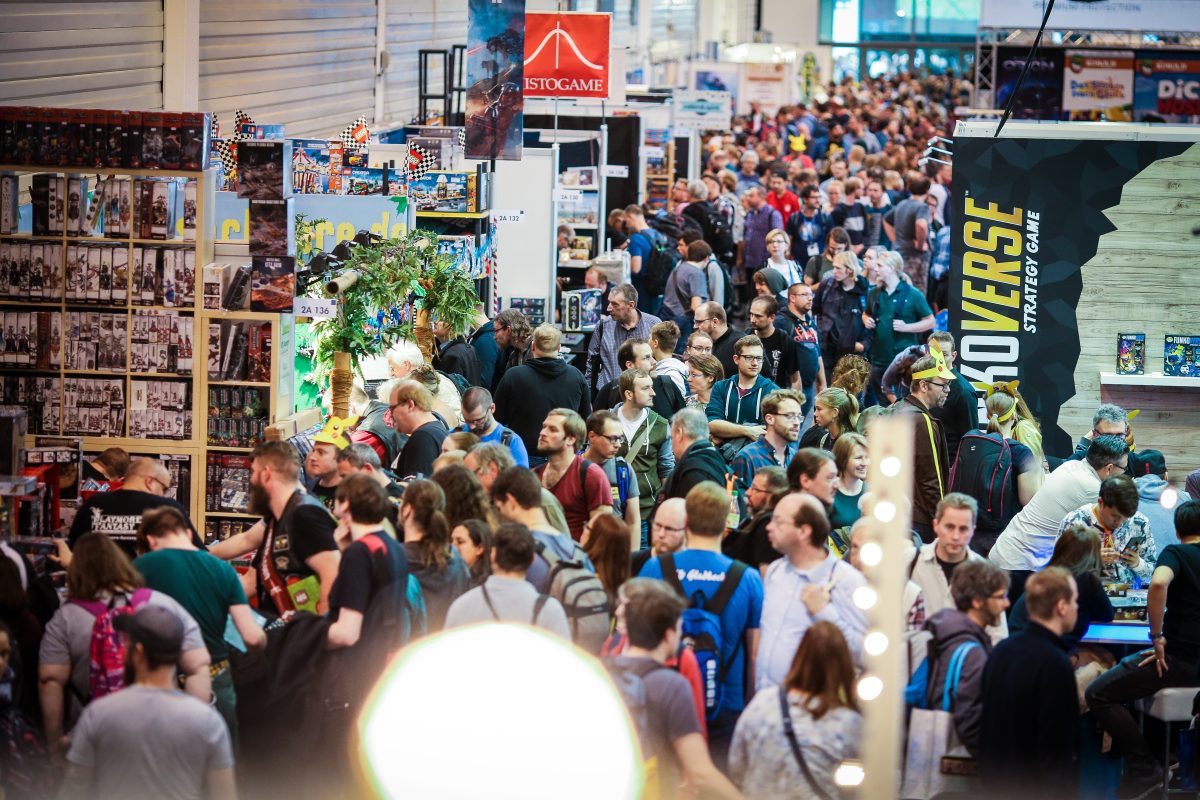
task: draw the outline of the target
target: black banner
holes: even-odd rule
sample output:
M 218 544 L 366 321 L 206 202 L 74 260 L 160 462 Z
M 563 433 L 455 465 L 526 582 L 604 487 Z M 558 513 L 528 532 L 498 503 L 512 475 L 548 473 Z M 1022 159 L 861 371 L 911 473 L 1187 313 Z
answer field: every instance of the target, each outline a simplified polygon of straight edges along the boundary
M 1120 203 L 1123 185 L 1155 161 L 1181 154 L 1191 143 L 958 137 L 955 141 L 954 205 L 950 297 L 950 326 L 958 344 L 960 372 L 982 392 L 991 382 L 1021 379 L 1020 390 L 1042 425 L 1045 452 L 1062 458 L 1070 454 L 1079 431 L 1067 432 L 1058 427 L 1059 409 L 1075 394 L 1074 374 L 1081 349 L 1076 310 L 1083 286 L 1081 267 L 1096 255 L 1100 236 L 1116 228 L 1102 212 Z

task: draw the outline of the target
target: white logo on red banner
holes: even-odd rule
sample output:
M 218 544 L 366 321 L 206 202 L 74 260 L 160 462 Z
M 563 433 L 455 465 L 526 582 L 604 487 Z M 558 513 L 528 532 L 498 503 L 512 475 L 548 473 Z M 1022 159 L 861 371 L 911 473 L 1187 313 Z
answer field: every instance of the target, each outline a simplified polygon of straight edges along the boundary
M 585 97 L 604 98 L 608 96 L 609 84 L 611 15 L 607 13 L 554 13 L 526 12 L 524 78 L 524 94 L 528 97 Z

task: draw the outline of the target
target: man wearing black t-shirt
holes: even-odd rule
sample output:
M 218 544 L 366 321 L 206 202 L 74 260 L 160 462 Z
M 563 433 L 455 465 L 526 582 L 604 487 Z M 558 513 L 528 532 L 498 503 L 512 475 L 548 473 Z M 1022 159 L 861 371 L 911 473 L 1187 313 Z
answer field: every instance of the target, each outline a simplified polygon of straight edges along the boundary
M 1117 797 L 1142 797 L 1157 790 L 1166 778 L 1127 705 L 1140 698 L 1150 697 L 1165 687 L 1194 687 L 1200 674 L 1197 665 L 1200 651 L 1200 501 L 1190 500 L 1176 507 L 1174 519 L 1179 544 L 1168 545 L 1159 556 L 1148 591 L 1147 606 L 1152 649 L 1132 654 L 1091 683 L 1084 696 L 1102 730 L 1109 734 L 1124 759 L 1124 777 L 1117 791 Z
M 798 352 L 798 345 L 793 338 L 775 326 L 774 322 L 778 309 L 778 303 L 771 297 L 759 296 L 750 303 L 749 320 L 751 330 L 762 341 L 764 358 L 761 375 L 781 387 L 801 390 Z
M 432 474 L 434 461 L 441 453 L 442 444 L 448 434 L 447 428 L 433 413 L 433 396 L 424 386 L 414 381 L 403 381 L 394 388 L 390 399 L 390 411 L 395 429 L 401 433 L 408 434 L 409 438 L 398 458 L 394 471 L 402 479 L 414 476 L 427 476 Z
M 336 445 L 320 439 L 321 434 L 319 432 L 314 438 L 313 446 L 305 460 L 304 468 L 308 483 L 307 489 L 310 495 L 316 498 L 328 509 L 332 511 L 335 491 L 341 480 L 337 460 L 339 449 Z
M 63 552 L 66 548 L 72 548 L 80 537 L 89 533 L 105 533 L 132 559 L 137 557 L 136 533 L 145 511 L 165 506 L 176 508 L 187 521 L 187 511 L 179 503 L 165 495 L 172 485 L 171 474 L 161 462 L 150 458 L 135 458 L 131 462 L 120 490 L 95 494 L 82 503 L 75 517 L 65 545 L 60 544 L 60 554 L 64 564 L 69 563 L 69 552 Z M 202 541 L 189 520 L 188 527 L 193 543 L 200 549 L 205 549 Z
M 319 502 L 307 494 L 299 483 L 300 457 L 294 446 L 287 442 L 271 441 L 259 445 L 254 449 L 250 480 L 250 513 L 263 515 L 262 521 L 243 533 L 228 538 L 209 549 L 212 554 L 229 561 L 255 550 L 250 592 L 256 577 L 260 610 L 288 619 L 303 600 L 289 591 L 289 584 L 316 576 L 319 583 L 318 613 L 325 613 L 328 607 L 328 595 L 337 574 L 340 557 L 334 538 L 335 519 Z
M 701 305 L 694 313 L 695 328 L 709 336 L 713 343 L 712 355 L 720 361 L 727 377 L 737 373 L 737 366 L 733 360 L 735 343 L 746 334 L 728 325 L 725 309 L 711 301 Z

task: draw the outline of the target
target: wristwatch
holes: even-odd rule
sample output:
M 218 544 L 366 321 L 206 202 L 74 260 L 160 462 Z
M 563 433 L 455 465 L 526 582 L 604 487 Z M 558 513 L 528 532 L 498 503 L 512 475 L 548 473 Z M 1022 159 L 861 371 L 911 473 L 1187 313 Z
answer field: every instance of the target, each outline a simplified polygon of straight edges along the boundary
M 1161 638 L 1165 638 L 1163 632 L 1156 633 L 1150 633 L 1149 637 L 1152 642 Z

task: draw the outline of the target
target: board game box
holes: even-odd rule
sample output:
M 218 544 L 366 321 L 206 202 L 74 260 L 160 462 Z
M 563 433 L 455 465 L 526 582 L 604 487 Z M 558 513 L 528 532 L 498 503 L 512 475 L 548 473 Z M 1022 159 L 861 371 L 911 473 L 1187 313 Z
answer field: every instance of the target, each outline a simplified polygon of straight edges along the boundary
M 1176 335 L 1167 335 L 1164 340 L 1164 375 L 1182 377 L 1200 377 L 1200 336 Z

